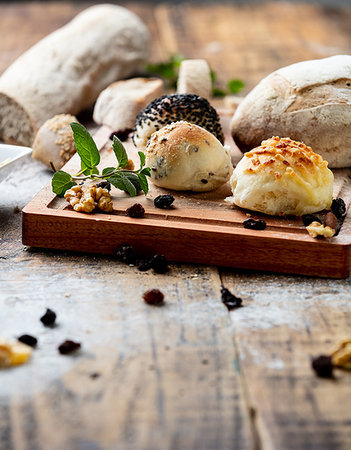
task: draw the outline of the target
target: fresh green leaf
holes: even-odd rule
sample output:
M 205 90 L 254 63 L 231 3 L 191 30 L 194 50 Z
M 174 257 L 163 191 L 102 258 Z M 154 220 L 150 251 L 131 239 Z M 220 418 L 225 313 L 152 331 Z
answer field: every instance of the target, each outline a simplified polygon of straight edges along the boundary
M 227 93 L 223 90 L 219 88 L 215 87 L 213 87 L 212 90 L 212 95 L 215 97 L 224 97 L 226 94 Z
M 151 174 L 151 169 L 148 167 L 146 167 L 142 169 L 139 173 L 140 174 L 147 175 L 145 176 L 150 176 Z
M 71 126 L 77 151 L 82 161 L 87 168 L 91 169 L 99 164 L 100 160 L 100 155 L 96 145 L 93 139 L 90 134 L 85 127 L 78 123 L 72 122 Z
M 171 56 L 168 60 L 158 63 L 152 63 L 146 65 L 146 70 L 149 74 L 154 76 L 158 76 L 166 80 L 169 87 L 175 86 L 177 82 L 178 73 L 180 65 L 184 58 L 182 55 L 176 54 Z
M 145 166 L 145 161 L 146 157 L 144 153 L 139 151 L 138 153 L 140 160 L 140 169 L 143 168 L 144 164 Z
M 102 171 L 102 175 L 105 176 L 112 172 L 113 172 L 117 169 L 113 167 L 106 167 L 108 168 L 104 168 Z
M 108 180 L 111 184 L 117 188 L 126 192 L 132 197 L 136 196 L 137 192 L 137 190 L 134 185 L 126 175 L 121 172 L 119 172 L 108 178 Z
M 147 179 L 145 175 L 141 173 L 139 173 L 139 180 L 141 188 L 145 194 L 145 196 L 148 192 L 148 183 Z
M 213 86 L 215 82 L 217 77 L 216 73 L 211 67 L 210 71 L 210 75 L 212 84 Z
M 231 79 L 227 84 L 228 89 L 231 94 L 235 94 L 239 92 L 243 89 L 245 85 L 243 82 L 243 81 L 236 79 Z
M 90 175 L 99 175 L 99 170 L 96 166 L 94 167 L 88 170 L 90 170 L 89 176 Z
M 55 173 L 52 179 L 52 191 L 60 197 L 63 197 L 66 191 L 76 184 L 72 179 L 71 175 L 66 172 L 60 170 L 56 172 Z
M 125 169 L 128 163 L 128 158 L 127 153 L 121 141 L 114 135 L 113 138 L 113 150 L 115 154 L 120 167 Z

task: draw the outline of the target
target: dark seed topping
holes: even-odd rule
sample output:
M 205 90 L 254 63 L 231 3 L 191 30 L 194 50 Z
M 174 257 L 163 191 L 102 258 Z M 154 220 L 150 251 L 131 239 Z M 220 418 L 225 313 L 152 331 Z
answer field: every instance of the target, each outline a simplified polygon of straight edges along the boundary
M 203 184 L 207 184 L 208 182 L 208 180 L 206 179 L 201 179 L 201 181 Z
M 143 294 L 143 298 L 145 302 L 151 305 L 162 305 L 164 302 L 164 295 L 160 290 L 156 289 L 152 289 L 152 290 L 147 291 Z
M 29 346 L 34 347 L 36 346 L 38 341 L 37 340 L 36 338 L 30 335 L 25 334 L 19 337 L 18 336 L 18 341 L 19 341 Z
M 145 213 L 145 209 L 144 208 L 140 203 L 136 203 L 134 204 L 126 210 L 127 215 L 132 218 L 139 218 L 143 217 Z
M 251 218 L 247 218 L 249 219 L 244 220 L 243 224 L 244 228 L 256 230 L 264 230 L 266 227 L 266 222 L 262 219 L 258 219 L 256 220 Z
M 122 244 L 117 250 L 116 255 L 117 259 L 127 264 L 135 264 L 136 260 L 136 255 L 134 249 L 131 245 L 127 244 Z
M 111 140 L 113 140 L 113 136 L 116 136 L 119 140 L 123 142 L 126 141 L 133 130 L 131 129 L 126 129 L 122 130 L 114 131 L 113 134 L 112 132 L 109 138 Z
M 331 208 L 332 213 L 339 219 L 343 219 L 345 217 L 346 213 L 346 206 L 344 200 L 341 198 L 335 198 L 337 199 L 333 199 L 332 203 Z
M 106 190 L 111 191 L 111 186 L 110 182 L 103 180 L 105 181 L 99 182 L 100 183 L 96 184 L 96 187 L 100 187 L 104 189 L 108 189 Z
M 175 199 L 174 198 L 172 195 L 168 194 L 169 195 L 161 195 L 157 196 L 154 200 L 154 206 L 157 208 L 163 209 L 167 209 L 171 206 Z
M 164 255 L 158 254 L 157 254 L 153 256 L 150 261 L 150 265 L 154 271 L 160 274 L 161 274 L 165 273 L 168 269 L 168 263 Z
M 312 367 L 318 376 L 324 378 L 333 378 L 333 366 L 331 357 L 327 355 L 320 355 L 312 360 Z
M 242 299 L 232 294 L 228 289 L 223 286 L 221 288 L 221 297 L 222 301 L 227 308 L 228 310 L 232 310 L 242 306 Z
M 58 349 L 59 353 L 64 355 L 72 353 L 76 351 L 81 348 L 81 344 L 73 341 L 71 340 L 67 340 L 63 342 L 63 343 L 59 345 Z
M 312 214 L 306 214 L 302 216 L 302 220 L 305 227 L 309 226 L 312 222 L 316 221 L 317 222 L 322 223 L 320 219 L 316 216 Z
M 46 312 L 40 319 L 44 326 L 50 326 L 54 325 L 56 318 L 56 313 L 50 309 L 48 307 L 46 311 Z

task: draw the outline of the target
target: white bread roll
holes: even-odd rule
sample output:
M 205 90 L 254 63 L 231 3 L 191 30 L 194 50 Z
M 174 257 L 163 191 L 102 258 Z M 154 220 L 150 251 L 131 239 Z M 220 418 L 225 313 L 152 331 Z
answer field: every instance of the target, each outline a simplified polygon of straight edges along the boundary
M 95 105 L 93 114 L 93 118 L 96 123 L 105 125 L 116 131 L 131 130 L 134 128 L 136 117 L 143 108 L 154 99 L 162 95 L 163 91 L 163 83 L 161 79 L 155 78 L 132 78 L 132 79 L 120 81 L 113 83 L 100 93 Z
M 333 184 L 333 174 L 321 156 L 313 152 L 311 148 L 302 143 L 286 138 L 274 137 L 265 141 L 258 147 L 245 154 L 236 167 L 230 180 L 233 196 L 226 199 L 226 201 L 247 209 L 261 212 L 271 215 L 302 215 L 317 212 L 330 207 L 332 202 Z
M 273 135 L 288 136 L 295 140 L 302 141 L 329 162 L 329 166 L 335 168 L 351 166 L 351 55 L 339 55 L 323 59 L 301 62 L 277 70 L 261 81 L 247 96 L 239 106 L 234 115 L 231 126 L 232 134 L 236 143 L 243 152 L 259 145 L 261 141 Z
M 182 60 L 179 70 L 177 85 L 177 93 L 184 94 L 188 93 L 197 95 L 208 99 L 211 97 L 212 87 L 210 68 L 206 60 L 200 59 Z
M 103 89 L 115 80 L 127 77 L 136 72 L 147 57 L 149 34 L 144 24 L 135 14 L 122 7 L 111 5 L 99 5 L 88 8 L 78 15 L 68 24 L 49 35 L 19 57 L 4 73 L 0 78 L 0 137 L 8 142 L 31 146 L 38 129 L 46 120 L 57 114 L 64 113 L 75 114 L 92 104 Z
M 199 126 L 183 121 L 179 121 L 166 126 L 153 133 L 146 147 L 146 165 L 151 168 L 151 180 L 155 185 L 173 190 L 210 191 L 219 187 L 229 180 L 233 169 L 229 152 L 214 135 Z

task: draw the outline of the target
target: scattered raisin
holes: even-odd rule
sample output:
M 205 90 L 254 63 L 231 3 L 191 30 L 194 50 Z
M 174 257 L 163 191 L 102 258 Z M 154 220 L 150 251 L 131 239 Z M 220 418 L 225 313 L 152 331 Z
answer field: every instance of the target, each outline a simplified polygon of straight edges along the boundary
M 334 230 L 337 230 L 338 226 L 338 220 L 336 216 L 331 212 L 328 212 L 325 217 L 325 226 L 328 226 Z
M 163 304 L 164 300 L 164 295 L 160 290 L 156 289 L 152 289 L 152 290 L 147 291 L 143 294 L 143 298 L 145 302 L 151 305 L 159 305 Z
M 170 207 L 174 201 L 174 199 L 173 195 L 168 194 L 166 195 L 161 195 L 157 196 L 154 200 L 154 206 L 157 208 L 163 209 L 167 209 L 170 208 Z
M 344 219 L 344 218 L 346 215 L 346 206 L 344 200 L 341 198 L 337 198 L 332 200 L 331 211 L 338 219 Z
M 312 360 L 312 367 L 318 376 L 324 378 L 333 378 L 333 366 L 331 356 L 325 355 L 320 355 Z
M 168 264 L 167 260 L 164 255 L 159 254 L 155 254 L 150 260 L 150 265 L 153 270 L 158 273 L 161 274 L 165 273 L 168 269 Z
M 235 309 L 242 306 L 242 299 L 232 294 L 228 289 L 223 286 L 221 288 L 221 297 L 222 301 L 229 311 L 230 310 Z
M 55 322 L 56 318 L 56 313 L 50 309 L 48 308 L 47 308 L 46 312 L 40 319 L 44 326 L 53 326 Z
M 143 272 L 148 270 L 151 269 L 151 260 L 149 259 L 146 259 L 139 261 L 138 270 Z
M 320 219 L 316 216 L 312 214 L 304 214 L 306 215 L 302 215 L 302 220 L 305 227 L 309 226 L 312 222 L 316 221 L 317 222 L 322 223 Z
M 262 219 L 258 219 L 256 220 L 251 218 L 247 218 L 249 219 L 244 220 L 243 224 L 244 228 L 258 230 L 264 230 L 266 227 L 266 222 Z
M 73 341 L 71 340 L 67 340 L 63 342 L 63 343 L 59 345 L 58 349 L 59 353 L 64 355 L 72 353 L 76 351 L 81 348 L 81 344 Z
M 132 218 L 139 218 L 143 217 L 145 213 L 145 209 L 144 208 L 140 203 L 136 203 L 134 204 L 126 210 L 127 215 Z
M 18 341 L 19 341 L 31 347 L 35 347 L 36 346 L 38 341 L 37 340 L 36 338 L 30 335 L 25 334 L 19 337 L 18 336 Z
M 122 244 L 117 250 L 116 255 L 117 259 L 127 264 L 135 264 L 136 260 L 136 255 L 134 249 L 131 245 L 127 244 Z
M 113 141 L 113 136 L 116 136 L 119 140 L 123 142 L 127 140 L 130 134 L 133 130 L 131 129 L 123 129 L 125 130 L 120 130 L 112 132 L 109 138 L 109 139 Z
M 95 186 L 100 187 L 102 187 L 100 188 L 107 189 L 110 193 L 111 189 L 111 183 L 109 181 L 103 180 L 105 181 L 100 182 Z

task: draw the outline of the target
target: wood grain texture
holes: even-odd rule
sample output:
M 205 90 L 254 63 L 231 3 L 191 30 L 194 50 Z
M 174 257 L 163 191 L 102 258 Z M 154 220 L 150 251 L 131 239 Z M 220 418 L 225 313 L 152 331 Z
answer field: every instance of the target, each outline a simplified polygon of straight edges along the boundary
M 350 447 L 350 416 L 347 410 L 351 391 L 350 373 L 337 372 L 337 381 L 317 379 L 310 369 L 310 356 L 330 351 L 341 337 L 350 336 L 350 281 L 260 274 L 241 270 L 218 270 L 214 267 L 172 264 L 170 273 L 164 276 L 138 272 L 136 268 L 120 264 L 111 257 L 24 248 L 21 243 L 21 216 L 15 207 L 21 208 L 52 178 L 48 170 L 28 158 L 24 167 L 1 183 L 0 222 L 0 333 L 12 339 L 26 331 L 39 337 L 39 346 L 28 365 L 0 373 L 0 448 L 5 450 L 62 449 L 146 449 L 161 448 L 184 449 L 215 448 L 222 449 L 251 448 L 274 449 L 346 449 Z M 206 57 L 217 71 L 222 85 L 228 78 L 241 77 L 246 81 L 248 90 L 269 72 L 284 64 L 339 53 L 350 53 L 351 43 L 350 9 L 325 8 L 304 4 L 273 3 L 262 5 L 161 5 L 155 6 L 127 2 L 128 6 L 142 17 L 152 32 L 152 59 L 156 61 L 165 58 L 171 50 L 181 51 L 187 56 Z M 1 42 L 0 70 L 4 70 L 11 61 L 38 39 L 70 19 L 85 3 L 58 2 L 22 3 L 0 3 Z M 221 281 L 243 298 L 245 306 L 229 314 L 220 302 L 219 287 Z M 141 292 L 157 286 L 165 292 L 167 305 L 164 309 L 147 308 L 140 299 Z M 65 338 L 82 340 L 82 353 L 72 357 L 59 356 L 55 347 Z M 58 312 L 58 328 L 44 329 L 38 319 L 47 306 Z M 90 375 L 95 372 L 101 375 L 94 379 Z

